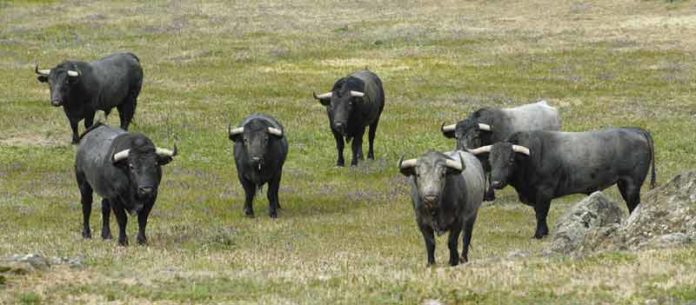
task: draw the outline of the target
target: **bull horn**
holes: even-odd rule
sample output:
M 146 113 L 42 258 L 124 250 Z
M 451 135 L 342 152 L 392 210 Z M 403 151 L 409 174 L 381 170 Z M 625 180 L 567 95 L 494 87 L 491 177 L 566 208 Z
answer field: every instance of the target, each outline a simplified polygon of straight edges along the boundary
M 49 69 L 38 69 L 38 65 L 35 65 L 35 73 L 39 75 L 46 76 L 48 76 L 49 75 L 51 70 Z
M 229 130 L 229 126 L 228 129 L 229 135 L 236 135 L 240 134 L 244 132 L 244 127 L 239 127 Z
M 276 128 L 272 127 L 268 127 L 268 133 L 269 133 L 273 135 L 279 136 L 279 137 L 283 135 L 283 133 L 281 129 Z
M 114 154 L 113 159 L 114 162 L 117 162 L 124 159 L 127 159 L 129 154 L 129 149 L 126 149 Z
M 456 128 L 456 124 L 453 124 L 445 125 L 444 121 L 441 126 L 441 130 L 443 133 L 446 132 L 450 132 L 455 131 Z
M 463 166 L 462 161 L 460 158 L 460 162 L 454 161 L 456 160 L 447 159 L 446 162 L 446 166 L 457 170 L 459 171 L 463 170 Z M 460 157 L 461 159 L 461 156 Z
M 488 153 L 490 152 L 492 147 L 491 145 L 486 145 L 488 146 L 484 146 L 474 149 L 468 149 L 468 152 L 472 154 L 476 155 L 484 153 Z
M 478 123 L 478 126 L 480 130 L 490 131 L 491 129 L 490 125 L 482 123 Z
M 351 90 L 350 93 L 351 96 L 354 97 L 364 97 L 365 93 L 364 92 L 354 91 Z
M 313 92 L 313 96 L 315 99 L 319 99 L 319 100 L 323 99 L 327 99 L 332 97 L 332 92 L 328 92 L 323 94 L 318 95 L 317 96 L 315 92 Z
M 158 156 L 163 157 L 172 157 L 177 155 L 177 147 L 175 144 L 173 150 L 166 149 L 157 147 L 155 152 Z
M 68 76 L 73 77 L 77 77 L 81 74 L 78 71 L 70 70 L 67 71 Z
M 417 159 L 413 159 L 403 160 L 403 156 L 402 156 L 399 161 L 399 163 L 398 165 L 400 169 L 404 169 L 414 167 L 417 163 Z
M 530 149 L 526 147 L 518 145 L 512 145 L 512 150 L 515 152 L 521 153 L 526 155 L 529 156 L 530 154 Z

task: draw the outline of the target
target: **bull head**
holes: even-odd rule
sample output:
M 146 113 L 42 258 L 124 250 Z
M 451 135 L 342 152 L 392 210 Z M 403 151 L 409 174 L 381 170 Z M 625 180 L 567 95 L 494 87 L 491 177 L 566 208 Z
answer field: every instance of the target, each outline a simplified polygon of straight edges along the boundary
M 177 155 L 177 147 L 171 150 L 155 147 L 149 139 L 139 134 L 134 134 L 128 139 L 129 148 L 121 150 L 112 156 L 112 163 L 117 167 L 123 169 L 128 176 L 132 188 L 131 192 L 139 199 L 150 199 L 156 196 L 157 191 L 161 177 L 161 166 L 165 165 L 172 161 L 173 157 Z M 139 200 L 134 211 L 142 209 L 144 202 Z
M 334 131 L 346 136 L 348 121 L 353 111 L 355 102 L 353 98 L 364 98 L 365 93 L 359 91 L 350 90 L 344 91 L 329 92 L 319 95 L 313 94 L 314 98 L 318 100 L 322 105 L 326 106 L 331 122 L 331 126 Z
M 37 80 L 44 83 L 48 82 L 50 87 L 51 97 L 51 104 L 54 106 L 61 106 L 69 94 L 72 86 L 79 80 L 80 72 L 66 67 L 71 65 L 67 63 L 64 63 L 53 69 L 39 69 L 37 64 L 35 67 L 35 72 L 37 75 Z
M 418 159 L 403 160 L 403 156 L 399 161 L 399 168 L 401 173 L 406 176 L 413 177 L 418 194 L 425 205 L 428 209 L 433 209 L 437 207 L 440 198 L 446 184 L 446 180 L 447 176 L 460 174 L 465 168 L 464 159 L 460 151 L 459 156 L 459 160 L 454 160 L 442 153 L 430 151 L 425 154 Z
M 490 153 L 489 157 L 489 161 L 491 165 L 491 185 L 493 188 L 500 189 L 504 188 L 508 183 L 515 172 L 518 165 L 518 161 L 521 160 L 517 155 L 522 155 L 526 157 L 530 156 L 530 149 L 524 146 L 512 144 L 508 142 L 500 142 L 493 145 L 486 146 L 470 151 L 473 154 L 486 153 L 486 152 Z
M 273 127 L 266 127 L 258 120 L 252 120 L 242 127 L 239 127 L 232 129 L 231 124 L 228 128 L 229 139 L 235 142 L 235 151 L 238 149 L 243 149 L 244 154 L 253 167 L 260 171 L 267 158 L 269 139 L 269 135 L 276 138 L 280 138 L 283 137 L 283 132 L 281 129 Z

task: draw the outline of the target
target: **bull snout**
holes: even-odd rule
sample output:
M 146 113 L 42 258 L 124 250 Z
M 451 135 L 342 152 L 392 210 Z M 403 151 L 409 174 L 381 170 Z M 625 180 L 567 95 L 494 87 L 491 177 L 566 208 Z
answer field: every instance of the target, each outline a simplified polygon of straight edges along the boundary
M 154 187 L 150 186 L 141 186 L 139 187 L 138 188 L 138 195 L 141 197 L 148 197 L 153 195 L 154 191 Z
M 491 181 L 491 186 L 496 189 L 501 189 L 503 188 L 505 184 L 502 182 L 498 180 L 493 180 L 495 181 Z
M 51 102 L 52 106 L 58 107 L 62 105 L 63 104 L 62 100 L 57 99 L 53 99 Z
M 337 122 L 336 124 L 335 122 L 335 128 L 339 133 L 344 134 L 345 134 L 345 124 L 341 122 Z
M 438 196 L 435 194 L 425 194 L 423 197 L 423 201 L 426 206 L 426 207 L 431 208 L 435 205 L 438 199 Z

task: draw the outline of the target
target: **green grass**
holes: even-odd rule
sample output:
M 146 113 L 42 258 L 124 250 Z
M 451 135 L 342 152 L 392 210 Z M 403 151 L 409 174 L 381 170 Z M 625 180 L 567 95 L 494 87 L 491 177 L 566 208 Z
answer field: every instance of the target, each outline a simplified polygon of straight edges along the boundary
M 604 253 L 581 258 L 542 256 L 549 240 L 533 241 L 534 210 L 519 203 L 512 189 L 499 192 L 497 201 L 480 209 L 468 265 L 447 268 L 445 238 L 438 239 L 437 267 L 425 268 L 425 249 L 414 221 L 406 181 L 395 169 L 399 156 L 416 157 L 428 149 L 447 150 L 455 146 L 437 131 L 442 122 L 453 122 L 484 106 L 509 107 L 544 98 L 559 108 L 565 130 L 577 131 L 615 126 L 637 126 L 651 130 L 656 144 L 658 182 L 664 182 L 678 172 L 696 167 L 693 156 L 696 104 L 692 99 L 696 60 L 695 22 L 687 2 L 578 1 L 394 2 L 327 3 L 301 0 L 290 4 L 273 1 L 231 2 L 121 1 L 109 2 L 13 1 L 0 3 L 0 192 L 0 257 L 37 252 L 47 256 L 85 256 L 85 269 L 56 266 L 47 272 L 8 276 L 0 291 L 0 303 L 113 303 L 117 304 L 180 303 L 417 304 L 431 298 L 447 303 L 523 304 L 683 302 L 696 299 L 696 248 Z M 143 63 L 145 81 L 132 130 L 145 133 L 160 146 L 178 145 L 181 154 L 165 169 L 159 197 L 148 226 L 150 246 L 121 248 L 113 241 L 81 240 L 81 207 L 72 169 L 75 148 L 69 145 L 69 127 L 62 111 L 49 106 L 47 86 L 36 81 L 32 66 L 50 67 L 65 59 L 93 60 L 123 49 L 136 53 Z M 376 160 L 362 163 L 356 168 L 335 168 L 335 151 L 324 108 L 311 98 L 311 91 L 327 91 L 338 77 L 368 66 L 384 80 L 387 101 L 376 138 Z M 283 208 L 277 221 L 268 219 L 265 192 L 255 201 L 256 219 L 242 217 L 243 191 L 237 180 L 226 127 L 253 112 L 271 113 L 285 125 L 291 148 L 279 194 Z M 551 224 L 582 195 L 555 200 L 550 215 Z M 95 200 L 91 230 L 99 231 L 99 200 Z M 128 229 L 131 243 L 135 245 L 136 222 L 131 217 Z M 106 122 L 117 125 L 115 109 Z M 529 254 L 521 258 L 507 258 L 513 252 Z M 614 187 L 608 193 L 620 201 Z

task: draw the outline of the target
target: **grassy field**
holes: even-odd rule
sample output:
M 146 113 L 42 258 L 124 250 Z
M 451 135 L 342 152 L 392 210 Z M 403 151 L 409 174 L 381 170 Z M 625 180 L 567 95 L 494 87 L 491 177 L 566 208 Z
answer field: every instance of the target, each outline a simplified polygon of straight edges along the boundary
M 432 299 L 448 304 L 641 303 L 678 303 L 696 299 L 696 247 L 638 252 L 611 252 L 580 258 L 540 255 L 550 241 L 531 240 L 535 225 L 533 209 L 518 203 L 513 190 L 500 191 L 497 202 L 482 207 L 475 229 L 469 264 L 447 267 L 446 238 L 438 238 L 437 267 L 427 269 L 423 242 L 415 224 L 406 181 L 395 168 L 399 156 L 414 157 L 429 149 L 448 150 L 455 144 L 439 134 L 441 122 L 454 122 L 482 106 L 514 106 L 543 98 L 559 108 L 565 130 L 576 131 L 614 126 L 638 126 L 652 131 L 656 146 L 658 183 L 681 171 L 695 168 L 696 103 L 692 98 L 696 77 L 696 3 L 677 1 L 499 1 L 260 1 L 0 1 L 0 252 L 0 258 L 16 254 L 36 253 L 46 256 L 84 257 L 85 268 L 54 267 L 47 271 L 9 277 L 0 290 L 0 304 L 216 304 L 239 303 L 290 304 L 419 304 Z M 129 222 L 130 247 L 118 247 L 115 241 L 81 240 L 81 209 L 72 167 L 75 152 L 64 112 L 50 106 L 47 86 L 36 81 L 32 66 L 51 67 L 65 59 L 94 60 L 116 51 L 132 51 L 140 57 L 146 76 L 132 130 L 148 134 L 160 147 L 178 143 L 181 155 L 165 169 L 159 197 L 149 222 L 149 247 L 135 246 L 135 220 Z M 362 163 L 356 168 L 334 168 L 336 152 L 323 107 L 311 97 L 311 91 L 327 91 L 337 78 L 366 66 L 382 77 L 387 100 L 375 143 L 376 160 Z M 270 113 L 286 125 L 290 149 L 279 196 L 283 207 L 277 220 L 268 219 L 265 195 L 256 200 L 256 219 L 242 217 L 243 191 L 236 178 L 231 145 L 225 134 L 228 122 L 237 122 L 252 112 Z M 580 195 L 553 201 L 550 226 Z M 100 218 L 96 199 L 91 228 L 98 233 Z M 106 121 L 118 125 L 115 112 Z M 619 200 L 615 187 L 608 194 Z

